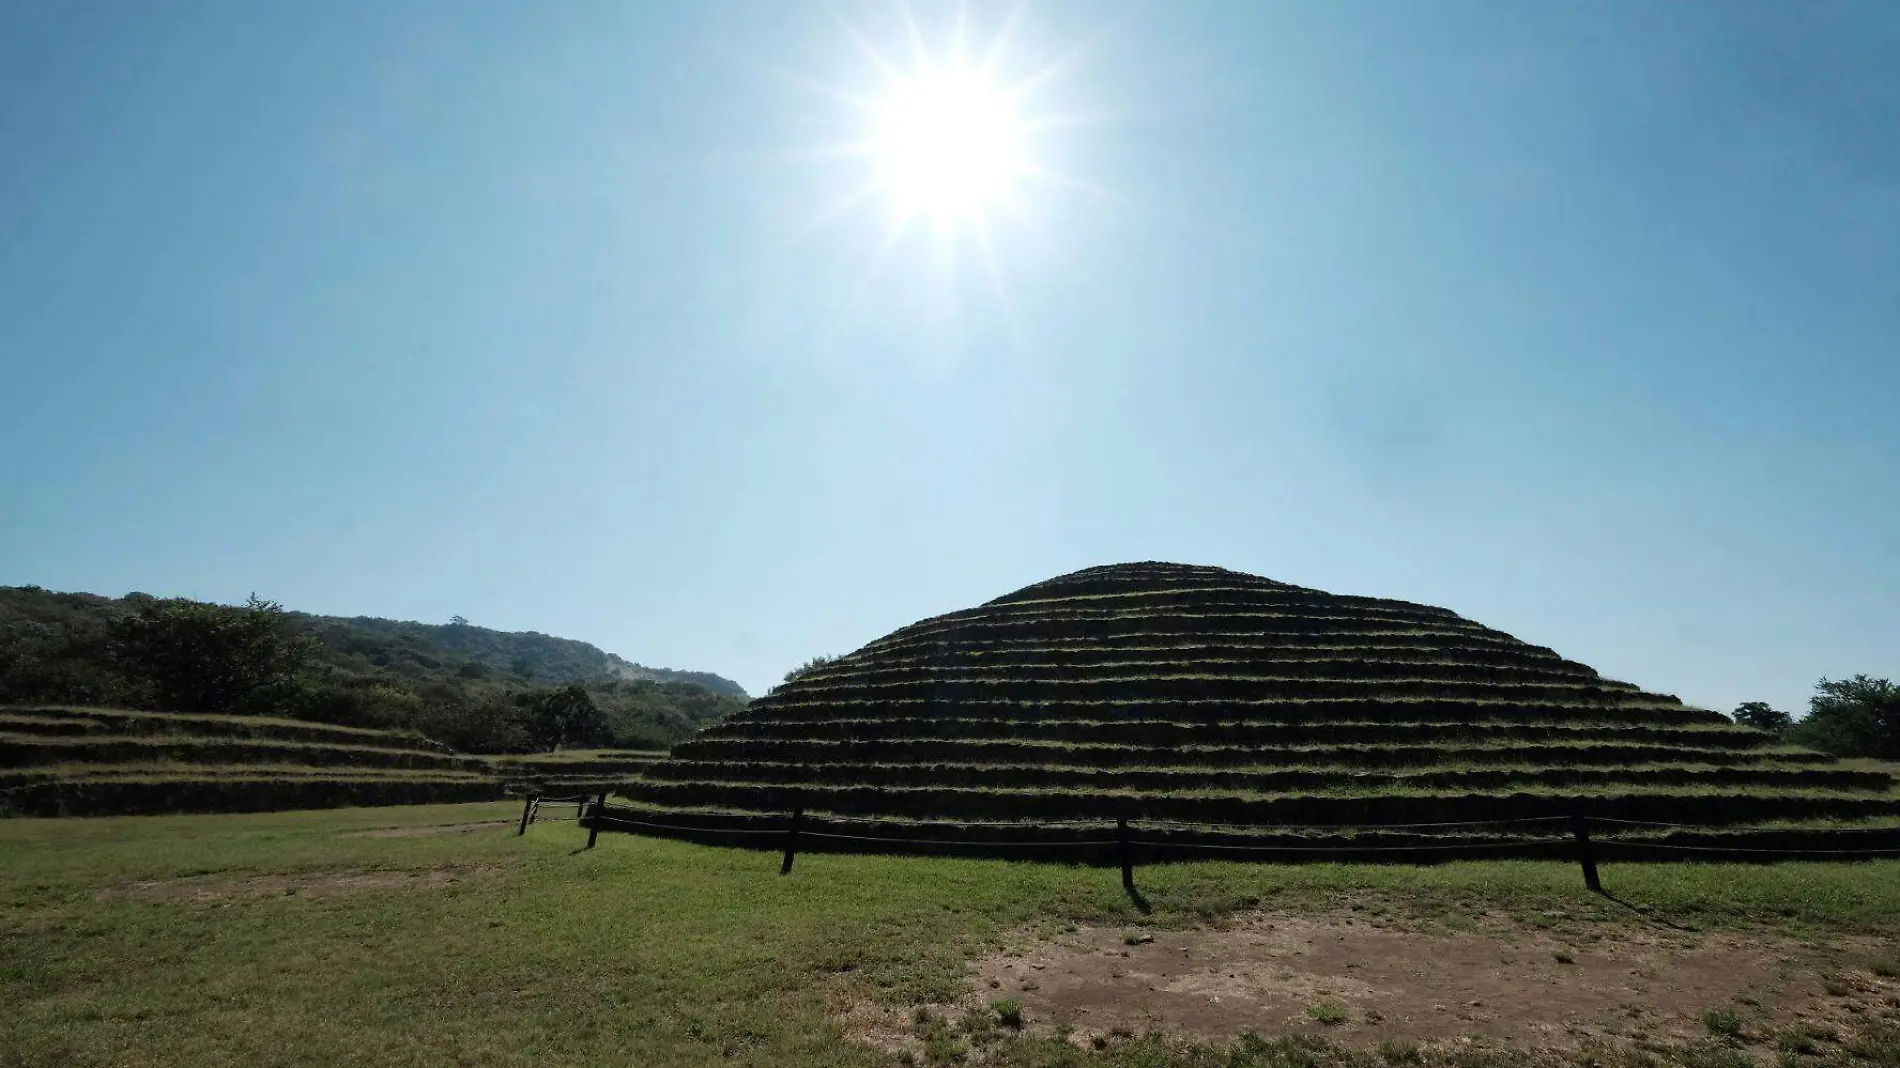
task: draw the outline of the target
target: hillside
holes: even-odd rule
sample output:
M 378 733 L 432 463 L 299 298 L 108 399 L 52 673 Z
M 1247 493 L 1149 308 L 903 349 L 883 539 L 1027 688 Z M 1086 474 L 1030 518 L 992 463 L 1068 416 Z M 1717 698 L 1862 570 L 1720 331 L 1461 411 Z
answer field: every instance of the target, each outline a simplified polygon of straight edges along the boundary
M 736 810 L 766 821 L 796 805 L 818 814 L 946 821 L 944 834 L 977 834 L 1018 821 L 1138 819 L 1281 829 L 1566 817 L 1573 813 L 1719 828 L 1774 822 L 1805 829 L 1900 818 L 1892 775 L 1848 766 L 1627 683 L 1439 607 L 1328 593 L 1216 568 L 1150 563 L 1091 569 L 1045 581 L 975 607 L 915 623 L 801 675 L 674 750 L 622 793 L 678 819 Z
M 459 622 L 443 625 L 282 612 L 280 628 L 310 654 L 295 675 L 261 687 L 235 708 L 169 707 L 179 712 L 243 712 L 362 727 L 410 729 L 466 752 L 519 752 L 541 747 L 530 719 L 558 687 L 583 688 L 591 708 L 575 741 L 621 748 L 648 748 L 667 745 L 743 706 L 746 694 L 737 684 L 709 673 L 644 668 L 583 642 L 536 633 L 506 633 Z M 116 599 L 85 593 L 60 593 L 33 587 L 0 587 L 0 702 L 147 709 L 168 707 L 115 644 L 114 621 L 160 605 L 237 612 L 185 601 L 160 601 L 139 593 Z
M 549 685 L 610 679 L 693 684 L 722 695 L 744 699 L 748 696 L 740 684 L 712 673 L 647 667 L 624 659 L 585 642 L 534 632 L 503 632 L 459 621 L 441 625 L 367 617 L 332 617 L 297 614 L 320 632 L 336 632 L 343 643 L 365 641 L 385 647 L 430 648 L 444 650 L 534 684 Z

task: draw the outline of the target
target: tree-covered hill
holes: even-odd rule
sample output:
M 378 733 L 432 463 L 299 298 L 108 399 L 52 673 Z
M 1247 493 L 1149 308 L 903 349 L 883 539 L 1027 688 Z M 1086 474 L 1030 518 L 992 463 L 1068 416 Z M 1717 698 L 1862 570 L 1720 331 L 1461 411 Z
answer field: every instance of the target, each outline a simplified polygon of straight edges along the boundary
M 85 593 L 61 593 L 30 587 L 0 587 L 0 703 L 51 702 L 195 712 L 248 712 L 359 726 L 412 728 L 456 748 L 479 752 L 524 751 L 573 743 L 631 747 L 669 744 L 745 705 L 746 695 L 739 685 L 714 674 L 646 668 L 582 642 L 533 632 L 507 634 L 458 620 L 446 625 L 288 613 L 262 601 L 234 608 L 135 593 L 116 599 Z
M 340 618 L 297 614 L 320 632 L 336 635 L 337 643 L 353 647 L 380 648 L 395 656 L 397 650 L 444 650 L 541 686 L 605 679 L 696 684 L 716 693 L 743 699 L 747 696 L 740 684 L 712 673 L 647 667 L 606 652 L 589 643 L 535 632 L 505 632 L 474 625 L 460 619 L 441 625 L 367 617 Z

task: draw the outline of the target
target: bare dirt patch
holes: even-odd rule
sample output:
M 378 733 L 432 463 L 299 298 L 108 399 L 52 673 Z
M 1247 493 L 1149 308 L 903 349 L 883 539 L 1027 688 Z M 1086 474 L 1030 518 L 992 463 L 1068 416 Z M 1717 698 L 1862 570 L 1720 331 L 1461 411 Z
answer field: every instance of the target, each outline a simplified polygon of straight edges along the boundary
M 1746 1031 L 1764 1037 L 1797 1020 L 1810 1024 L 1900 1005 L 1900 982 L 1853 969 L 1853 955 L 1891 951 L 1876 943 L 1822 947 L 1772 936 L 1607 928 L 1570 940 L 1499 921 L 1478 932 L 1446 933 L 1376 926 L 1346 918 L 1252 914 L 1214 928 L 1130 934 L 1122 929 L 1082 928 L 1048 941 L 1025 935 L 1018 947 L 974 962 L 964 1013 L 1005 997 L 1019 1002 L 1032 1028 L 1067 1031 L 1080 1043 L 1101 1035 L 1153 1032 L 1225 1042 L 1244 1032 L 1317 1034 L 1351 1046 L 1390 1040 L 1430 1044 L 1477 1038 L 1524 1048 L 1571 1049 L 1598 1043 L 1704 1041 L 1711 1037 L 1703 1015 L 1714 1008 L 1734 1011 Z M 884 1046 L 908 1014 L 898 1010 L 881 1019 L 860 1009 L 846 1016 L 846 1029 L 878 1032 Z
M 453 824 L 384 828 L 349 833 L 343 837 L 383 838 L 402 838 L 467 833 L 517 826 L 515 820 L 494 820 Z
M 491 874 L 497 869 L 491 866 L 410 870 L 336 870 L 290 874 L 264 875 L 235 879 L 210 876 L 135 882 L 102 889 L 94 894 L 95 901 L 131 900 L 154 903 L 204 904 L 278 897 L 317 899 L 362 893 L 403 890 L 437 890 Z
M 864 998 L 859 991 L 841 989 L 832 996 L 831 1014 L 851 1041 L 894 1055 L 910 1054 L 913 1058 L 924 1050 L 918 1022 L 933 1015 L 955 1017 L 956 1006 L 918 1006 L 902 1008 L 879 1004 Z M 964 1008 L 966 1012 L 980 1011 L 973 1005 Z

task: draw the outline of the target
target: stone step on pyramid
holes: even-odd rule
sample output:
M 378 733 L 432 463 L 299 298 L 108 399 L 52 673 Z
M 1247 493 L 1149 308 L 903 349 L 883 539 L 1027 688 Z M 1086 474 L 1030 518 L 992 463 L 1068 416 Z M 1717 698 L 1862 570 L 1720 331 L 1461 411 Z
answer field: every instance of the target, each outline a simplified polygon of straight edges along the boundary
M 652 812 L 715 812 L 768 818 L 796 805 L 815 815 L 982 824 L 1138 819 L 1228 824 L 1265 832 L 1297 825 L 1360 826 L 1563 817 L 1573 813 L 1719 829 L 1757 825 L 1858 834 L 1900 821 L 1900 801 L 1891 775 L 1855 769 L 1596 670 L 1446 609 L 1388 599 L 1333 594 L 1219 568 L 1150 562 L 1092 568 L 1037 583 L 978 606 L 918 621 L 798 677 L 675 749 L 620 792 Z

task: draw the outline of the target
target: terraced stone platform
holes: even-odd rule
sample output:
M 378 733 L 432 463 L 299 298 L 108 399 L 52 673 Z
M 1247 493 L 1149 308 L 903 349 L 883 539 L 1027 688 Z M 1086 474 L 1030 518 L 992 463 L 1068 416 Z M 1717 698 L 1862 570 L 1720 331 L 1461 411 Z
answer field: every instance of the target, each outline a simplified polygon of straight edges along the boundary
M 1847 768 L 1664 694 L 1651 693 L 1441 608 L 1378 598 L 1336 595 L 1213 567 L 1142 563 L 1093 568 L 1038 583 L 974 608 L 916 622 L 787 684 L 683 744 L 618 791 L 654 820 L 739 830 L 777 825 L 794 805 L 819 818 L 879 817 L 913 822 L 913 832 L 979 838 L 1017 824 L 1130 819 L 1230 826 L 1171 829 L 1181 841 L 1270 834 L 1274 841 L 1367 834 L 1366 827 L 1571 816 L 1679 824 L 1630 832 L 1683 841 L 1844 843 L 1858 849 L 1900 834 L 1900 794 L 1891 775 Z M 1442 832 L 1392 829 L 1378 841 L 1494 844 L 1534 832 L 1503 827 Z
M 312 723 L 270 717 L 184 714 L 53 706 L 0 707 L 0 815 L 47 816 L 249 811 L 488 800 L 538 793 L 590 793 L 641 771 L 658 753 L 583 751 L 504 757 L 457 754 L 417 734 Z

